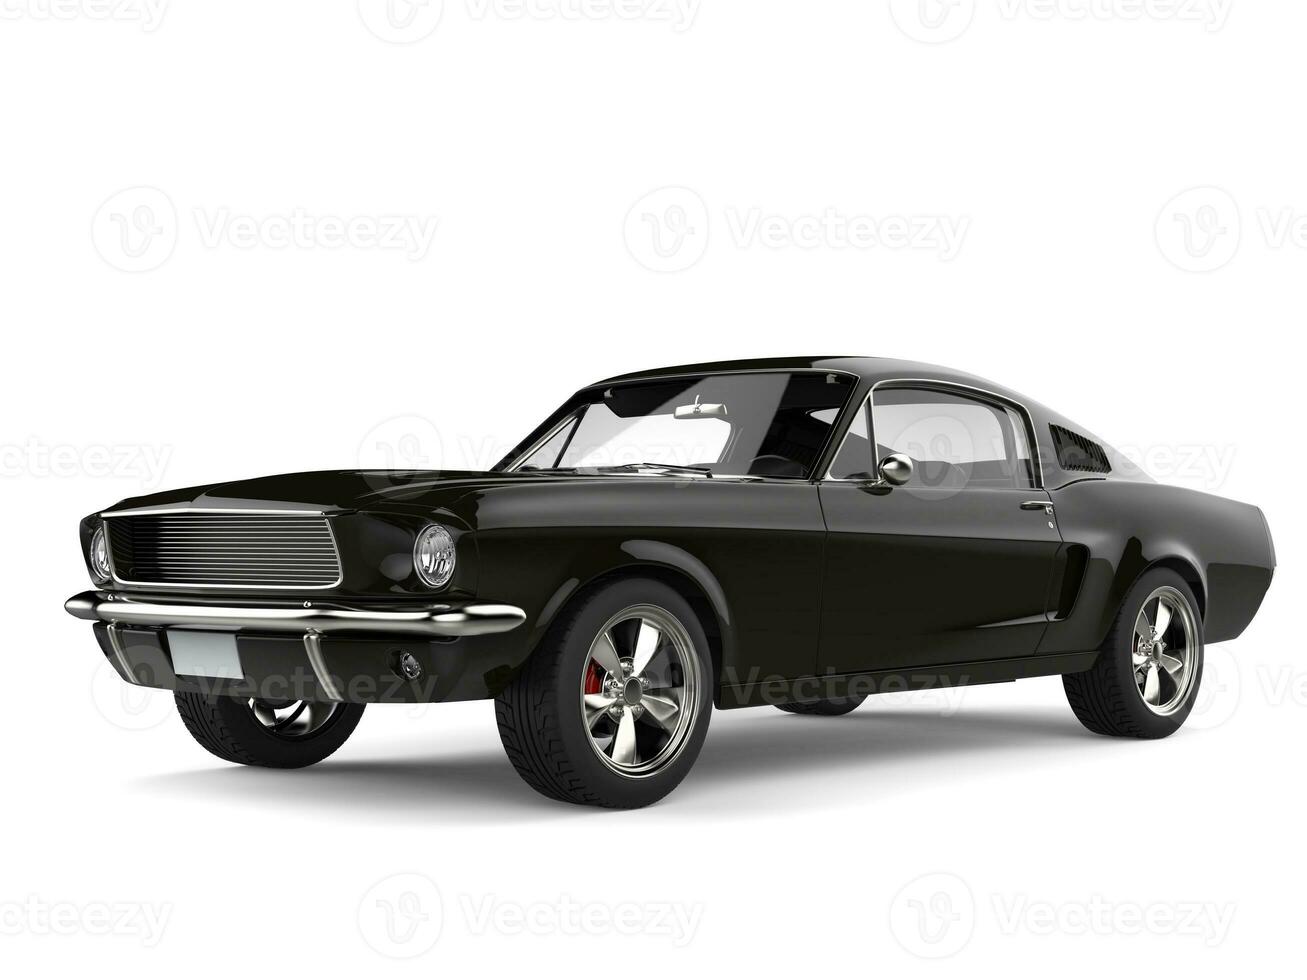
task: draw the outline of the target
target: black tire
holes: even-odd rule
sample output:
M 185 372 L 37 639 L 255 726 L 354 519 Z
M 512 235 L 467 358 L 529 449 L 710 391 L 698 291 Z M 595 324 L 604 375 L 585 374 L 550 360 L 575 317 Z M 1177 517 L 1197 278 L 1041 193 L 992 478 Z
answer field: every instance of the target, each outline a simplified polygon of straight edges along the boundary
M 496 715 L 501 740 L 511 763 L 526 783 L 542 795 L 558 801 L 613 808 L 639 808 L 658 801 L 678 785 L 694 764 L 707 732 L 712 708 L 711 688 L 714 680 L 706 634 L 689 603 L 670 587 L 656 580 L 631 578 L 613 582 L 575 600 L 561 614 L 513 682 L 496 699 Z M 637 775 L 622 773 L 603 760 L 586 727 L 582 696 L 591 666 L 591 647 L 613 618 L 634 607 L 654 607 L 680 624 L 694 664 L 684 664 L 686 670 L 697 670 L 692 695 L 687 688 L 681 711 L 689 711 L 666 761 L 653 771 Z
M 851 712 L 858 708 L 866 699 L 866 695 L 826 699 L 810 702 L 795 702 L 775 705 L 779 710 L 800 715 L 835 716 L 843 715 Z
M 1092 732 L 1103 735 L 1149 739 L 1164 738 L 1180 728 L 1192 709 L 1200 686 L 1203 662 L 1203 632 L 1200 608 L 1189 585 L 1174 571 L 1158 568 L 1146 572 L 1131 587 L 1109 632 L 1093 667 L 1084 672 L 1063 675 L 1064 688 L 1071 707 L 1079 721 Z M 1171 590 L 1169 594 L 1186 603 L 1194 632 L 1194 647 L 1186 692 L 1180 697 L 1181 686 L 1177 685 L 1177 705 L 1166 714 L 1159 714 L 1148 706 L 1140 689 L 1135 666 L 1135 624 L 1145 603 L 1159 589 Z
M 336 703 L 330 716 L 309 734 L 290 736 L 276 734 L 258 720 L 248 699 L 178 692 L 174 695 L 178 711 L 187 729 L 200 745 L 217 757 L 233 763 L 285 769 L 306 767 L 321 761 L 336 751 L 354 731 L 364 711 L 364 704 Z

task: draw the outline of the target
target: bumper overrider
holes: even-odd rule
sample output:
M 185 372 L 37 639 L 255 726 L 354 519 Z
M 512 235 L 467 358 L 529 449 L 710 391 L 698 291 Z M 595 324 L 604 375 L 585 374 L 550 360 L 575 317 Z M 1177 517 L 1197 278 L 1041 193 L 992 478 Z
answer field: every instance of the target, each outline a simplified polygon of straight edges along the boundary
M 517 643 L 504 643 L 500 635 L 515 630 L 527 618 L 523 610 L 513 605 L 481 601 L 394 605 L 364 605 L 318 600 L 259 604 L 234 604 L 134 597 L 107 591 L 87 591 L 68 599 L 64 608 L 76 618 L 93 622 L 103 652 L 125 681 L 145 687 L 272 699 L 406 703 L 485 698 L 502 688 L 524 654 Z M 238 655 L 237 669 L 212 671 L 216 676 L 189 674 L 175 664 L 168 637 L 178 634 L 231 637 Z

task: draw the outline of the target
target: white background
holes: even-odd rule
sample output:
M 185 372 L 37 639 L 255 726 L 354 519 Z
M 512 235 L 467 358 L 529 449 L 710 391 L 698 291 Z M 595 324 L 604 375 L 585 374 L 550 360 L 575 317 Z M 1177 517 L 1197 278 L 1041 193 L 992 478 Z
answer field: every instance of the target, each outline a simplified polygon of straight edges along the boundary
M 376 2 L 175 3 L 147 9 L 128 0 L 4 0 L 0 26 L 0 266 L 6 353 L 2 398 L 4 560 L 0 566 L 8 692 L 0 719 L 5 778 L 0 818 L 0 966 L 8 975 L 91 970 L 145 977 L 403 969 L 412 975 L 667 976 L 670 971 L 934 975 L 939 953 L 956 970 L 1097 977 L 1110 968 L 1210 977 L 1296 961 L 1301 937 L 1301 735 L 1307 701 L 1294 598 L 1301 590 L 1300 409 L 1305 151 L 1300 98 L 1306 9 L 1246 0 L 866 3 L 535 1 L 450 0 L 413 9 Z M 1264 608 L 1242 639 L 1210 649 L 1201 707 L 1183 732 L 1159 744 L 1091 738 L 1072 717 L 1056 678 L 874 703 L 843 719 L 804 719 L 765 709 L 716 715 L 697 769 L 662 805 L 629 814 L 568 808 L 534 796 L 503 759 L 489 703 L 369 710 L 353 739 L 327 763 L 304 772 L 251 771 L 217 763 L 188 738 L 164 694 L 142 698 L 113 681 L 87 627 L 62 613 L 63 598 L 88 586 L 75 538 L 80 517 L 138 492 L 283 471 L 382 464 L 486 466 L 576 387 L 612 373 L 689 360 L 798 353 L 883 353 L 963 367 L 1046 402 L 1145 461 L 1156 477 L 1262 505 L 1283 562 Z M 396 216 L 433 236 L 368 237 Z M 103 904 L 130 917 L 105 928 Z

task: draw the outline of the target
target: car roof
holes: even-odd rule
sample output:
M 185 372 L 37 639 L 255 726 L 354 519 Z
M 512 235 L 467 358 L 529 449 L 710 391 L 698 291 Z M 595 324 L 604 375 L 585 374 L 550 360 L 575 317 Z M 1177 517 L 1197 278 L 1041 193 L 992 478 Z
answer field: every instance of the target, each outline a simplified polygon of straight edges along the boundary
M 939 365 L 896 358 L 841 355 L 822 355 L 728 360 L 674 365 L 617 375 L 585 386 L 533 431 L 501 461 L 501 465 L 521 454 L 553 425 L 557 425 L 582 395 L 612 384 L 677 377 L 716 374 L 789 371 L 819 371 L 840 372 L 858 379 L 853 392 L 859 402 L 876 384 L 883 382 L 939 382 L 972 389 L 977 393 L 994 395 L 1025 410 L 1039 453 L 1045 489 L 1055 489 L 1065 484 L 1104 476 L 1064 468 L 1050 438 L 1049 426 L 1060 426 L 1099 444 L 1108 454 L 1111 467 L 1106 479 L 1155 482 L 1134 463 L 1090 430 L 1026 396 L 984 378 Z
M 916 361 L 882 357 L 826 355 L 820 356 L 745 359 L 687 364 L 645 370 L 611 377 L 595 383 L 601 385 L 667 377 L 704 374 L 815 370 L 848 373 L 870 384 L 890 380 L 932 380 L 963 385 L 988 391 L 1018 402 L 1025 401 L 1022 396 L 986 379 L 943 366 Z

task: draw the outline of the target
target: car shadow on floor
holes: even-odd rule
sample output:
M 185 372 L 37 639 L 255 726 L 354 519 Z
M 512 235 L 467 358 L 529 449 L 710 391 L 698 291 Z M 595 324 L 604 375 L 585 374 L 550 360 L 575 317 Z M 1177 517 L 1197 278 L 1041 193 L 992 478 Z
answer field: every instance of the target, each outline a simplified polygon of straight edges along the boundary
M 661 816 L 755 813 L 761 804 L 770 810 L 819 809 L 845 797 L 844 788 L 857 783 L 860 798 L 878 801 L 945 778 L 1004 778 L 1013 775 L 1012 757 L 1044 758 L 1051 750 L 1062 764 L 1066 754 L 1109 747 L 1116 741 L 1090 737 L 1064 706 L 993 710 L 974 708 L 946 714 L 916 706 L 879 707 L 871 704 L 838 719 L 796 716 L 765 709 L 716 713 L 704 749 L 688 778 L 655 811 Z M 309 769 L 289 771 L 223 766 L 150 777 L 137 785 L 151 795 L 185 800 L 208 799 L 229 806 L 294 808 L 327 820 L 387 817 L 422 819 L 437 823 L 515 824 L 602 817 L 604 811 L 555 803 L 535 794 L 517 777 L 497 743 L 482 742 L 462 749 L 446 744 L 435 754 L 413 755 L 408 741 L 393 756 L 376 754 L 389 740 L 366 747 L 372 758 L 343 755 Z

